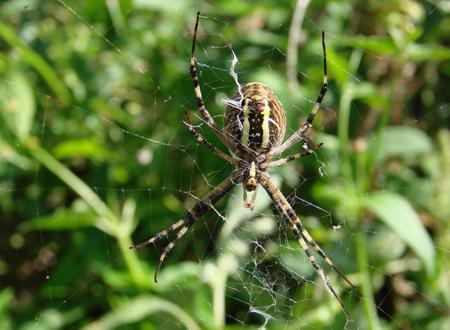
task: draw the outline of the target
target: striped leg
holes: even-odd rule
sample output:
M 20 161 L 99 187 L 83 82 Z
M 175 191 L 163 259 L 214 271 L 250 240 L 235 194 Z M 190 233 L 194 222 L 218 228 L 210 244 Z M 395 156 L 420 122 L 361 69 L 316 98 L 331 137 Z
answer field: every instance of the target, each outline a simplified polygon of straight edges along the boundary
M 206 195 L 190 210 L 186 214 L 183 218 L 171 226 L 166 230 L 160 232 L 148 240 L 131 248 L 140 248 L 153 243 L 179 229 L 176 235 L 163 250 L 160 256 L 159 262 L 154 275 L 154 281 L 157 282 L 157 276 L 162 265 L 167 256 L 174 247 L 176 243 L 180 240 L 196 220 L 212 208 L 214 204 L 224 197 L 233 187 L 242 182 L 243 177 L 241 172 L 235 172 L 235 173 L 223 181 Z
M 218 127 L 214 120 L 209 113 L 204 103 L 201 90 L 196 68 L 196 61 L 195 54 L 196 40 L 199 22 L 200 16 L 200 12 L 197 12 L 197 16 L 194 31 L 193 37 L 191 54 L 190 63 L 190 71 L 194 87 L 195 97 L 196 95 L 199 110 L 203 118 L 208 125 L 214 132 L 222 142 L 226 146 L 231 150 L 234 150 L 233 147 L 223 133 Z
M 185 219 L 182 219 L 177 222 L 169 227 L 169 228 L 162 231 L 158 233 L 146 241 L 136 245 L 129 247 L 132 249 L 137 249 L 154 243 L 158 241 L 162 238 L 166 237 L 171 233 L 181 226 L 186 223 Z
M 337 268 L 331 260 L 320 247 L 315 241 L 304 227 L 299 218 L 296 215 L 296 220 L 294 220 L 294 221 L 297 226 L 301 231 L 302 236 L 307 240 L 309 244 L 311 244 L 316 252 L 323 258 L 330 268 L 331 268 L 349 284 L 351 288 L 357 291 L 357 289 L 351 281 Z
M 285 164 L 291 161 L 301 158 L 301 157 L 310 155 L 316 152 L 323 144 L 324 143 L 320 143 L 320 144 L 313 148 L 314 149 L 309 148 L 307 149 L 303 152 L 287 156 L 287 157 L 279 159 L 275 161 L 269 162 L 267 165 L 267 169 L 268 169 L 280 166 Z
M 204 146 L 209 150 L 224 160 L 227 161 L 232 164 L 237 164 L 237 163 L 232 157 L 220 150 L 210 143 L 203 137 L 201 133 L 196 130 L 192 124 L 188 114 L 186 111 L 185 116 L 185 118 L 183 122 L 183 123 L 198 142 Z
M 303 226 L 300 220 L 284 196 L 269 178 L 267 174 L 261 173 L 261 184 L 267 192 L 281 215 L 286 221 L 289 226 L 294 233 L 298 241 L 308 258 L 310 262 L 323 281 L 327 289 L 338 302 L 345 313 L 349 315 L 342 301 L 334 290 L 320 265 L 319 265 L 306 244 L 305 239 L 306 239 L 326 262 L 331 267 L 350 284 L 353 289 L 355 287 L 331 261 L 312 238 Z
M 279 155 L 294 144 L 298 142 L 312 125 L 314 119 L 322 101 L 328 89 L 327 64 L 326 55 L 325 34 L 322 30 L 322 40 L 323 60 L 324 70 L 323 83 L 318 96 L 314 104 L 311 112 L 308 116 L 306 122 L 295 132 L 281 145 L 273 149 L 272 154 L 274 156 Z

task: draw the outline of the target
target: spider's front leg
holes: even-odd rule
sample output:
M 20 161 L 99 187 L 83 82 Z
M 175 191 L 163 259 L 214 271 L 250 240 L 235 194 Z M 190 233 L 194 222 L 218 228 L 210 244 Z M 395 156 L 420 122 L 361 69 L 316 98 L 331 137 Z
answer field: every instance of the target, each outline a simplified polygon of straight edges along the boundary
M 323 79 L 323 83 L 318 96 L 314 104 L 310 114 L 309 114 L 305 123 L 295 132 L 282 144 L 272 150 L 272 156 L 276 156 L 280 154 L 297 142 L 300 141 L 307 131 L 312 125 L 314 119 L 322 101 L 328 89 L 327 63 L 325 39 L 325 34 L 322 30 L 322 42 L 323 58 L 324 72 Z
M 242 171 L 236 171 L 229 177 L 222 182 L 205 196 L 191 209 L 187 212 L 183 218 L 171 226 L 167 229 L 160 232 L 144 242 L 129 248 L 135 248 L 135 249 L 143 247 L 156 242 L 162 238 L 166 237 L 173 232 L 178 231 L 176 235 L 163 250 L 160 256 L 159 262 L 154 275 L 154 281 L 157 282 L 157 276 L 162 265 L 167 256 L 174 247 L 176 243 L 180 240 L 196 220 L 212 208 L 214 204 L 220 200 L 235 186 L 243 181 L 243 176 Z
M 199 143 L 206 147 L 209 150 L 224 160 L 227 161 L 232 164 L 236 165 L 237 161 L 230 156 L 219 149 L 207 141 L 200 132 L 198 132 L 192 123 L 190 119 L 189 114 L 185 111 L 184 119 L 183 123 L 189 131 Z
M 217 136 L 222 142 L 230 150 L 234 150 L 233 144 L 231 144 L 229 140 L 225 135 L 219 128 L 210 114 L 205 105 L 202 94 L 199 80 L 196 67 L 196 56 L 195 58 L 196 41 L 197 35 L 200 16 L 200 12 L 197 12 L 197 16 L 195 24 L 193 37 L 192 42 L 192 46 L 190 62 L 190 71 L 199 110 L 201 115 L 205 121 L 208 126 L 212 129 Z
M 323 144 L 322 142 L 313 148 L 306 147 L 305 151 L 295 154 L 267 163 L 266 167 L 264 168 L 268 169 L 280 166 L 285 164 L 291 161 L 301 158 L 301 157 L 310 155 L 315 153 Z

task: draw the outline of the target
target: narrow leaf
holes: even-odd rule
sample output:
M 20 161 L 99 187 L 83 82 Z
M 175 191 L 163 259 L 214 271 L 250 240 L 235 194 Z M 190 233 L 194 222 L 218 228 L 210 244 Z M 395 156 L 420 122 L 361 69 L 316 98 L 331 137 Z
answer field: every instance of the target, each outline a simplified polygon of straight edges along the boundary
M 128 301 L 121 306 L 114 309 L 111 313 L 107 314 L 98 320 L 84 327 L 85 330 L 92 329 L 100 330 L 113 329 L 140 321 L 146 318 L 151 314 L 165 312 L 170 314 L 184 324 L 186 328 L 196 330 L 200 328 L 194 320 L 183 310 L 177 305 L 169 301 L 147 295 L 142 295 Z
M 100 161 L 107 159 L 108 151 L 100 145 L 91 139 L 70 139 L 62 142 L 57 145 L 53 150 L 53 154 L 59 159 L 65 159 L 73 157 L 84 157 L 95 160 Z
M 28 138 L 32 125 L 36 107 L 33 93 L 28 81 L 20 71 L 14 71 L 8 76 L 8 80 L 3 80 L 0 89 L 0 112 L 14 135 L 22 142 Z
M 23 60 L 33 67 L 42 77 L 59 98 L 64 102 L 68 102 L 69 98 L 69 93 L 65 86 L 60 80 L 50 64 L 47 63 L 42 56 L 27 45 L 17 36 L 16 29 L 9 25 L 2 22 L 0 22 L 0 38 L 21 54 Z
M 77 229 L 85 227 L 89 227 L 94 225 L 96 220 L 96 216 L 91 212 L 76 212 L 70 209 L 58 209 L 58 210 L 47 216 L 38 217 L 25 222 L 21 225 L 21 229 L 25 231 L 34 230 L 56 230 Z

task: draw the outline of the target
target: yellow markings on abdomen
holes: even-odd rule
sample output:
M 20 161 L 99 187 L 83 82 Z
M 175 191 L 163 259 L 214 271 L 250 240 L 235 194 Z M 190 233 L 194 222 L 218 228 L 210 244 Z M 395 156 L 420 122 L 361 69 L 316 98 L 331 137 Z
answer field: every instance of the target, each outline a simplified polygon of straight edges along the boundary
M 263 117 L 262 120 L 262 137 L 261 148 L 266 148 L 269 146 L 270 138 L 269 122 L 271 110 L 269 106 L 266 98 L 264 101 L 264 106 L 262 112 L 261 112 Z
M 249 99 L 245 99 L 245 103 L 243 109 L 243 121 L 242 126 L 243 124 L 243 130 L 241 138 L 241 142 L 244 146 L 248 146 L 249 141 L 250 127 L 249 115 L 250 113 L 249 105 L 248 105 L 250 101 Z

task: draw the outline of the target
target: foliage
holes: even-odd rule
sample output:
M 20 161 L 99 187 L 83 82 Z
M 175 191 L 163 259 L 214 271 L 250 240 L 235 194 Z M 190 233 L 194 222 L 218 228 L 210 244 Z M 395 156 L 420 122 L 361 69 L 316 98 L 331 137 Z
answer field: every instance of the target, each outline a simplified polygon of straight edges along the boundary
M 59 1 L 15 0 L 0 3 L 0 205 L 1 209 L 0 320 L 1 329 L 120 328 L 156 329 L 323 328 L 390 328 L 450 329 L 450 196 L 450 144 L 448 91 L 450 87 L 449 8 L 445 2 L 393 1 L 320 1 L 309 4 L 301 30 L 298 65 L 298 85 L 289 84 L 285 78 L 286 58 L 294 2 L 192 1 Z M 237 68 L 240 81 L 262 81 L 273 88 L 286 107 L 291 132 L 304 120 L 318 92 L 322 78 L 320 30 L 326 30 L 330 87 L 314 124 L 312 140 L 325 143 L 317 154 L 285 166 L 272 174 L 292 202 L 312 234 L 361 291 L 361 295 L 346 288 L 333 271 L 325 269 L 335 287 L 339 287 L 351 317 L 347 318 L 327 293 L 292 236 L 272 213 L 262 190 L 254 212 L 243 210 L 239 188 L 200 224 L 175 247 L 156 285 L 151 281 L 161 249 L 129 250 L 133 242 L 140 242 L 179 219 L 188 207 L 233 170 L 212 154 L 198 147 L 181 123 L 183 112 L 197 110 L 187 66 L 195 11 L 202 10 L 198 57 L 202 91 L 211 113 L 220 119 L 224 107 L 219 98 L 235 94 L 236 85 L 229 75 L 231 48 L 240 60 Z M 198 121 L 203 133 L 217 146 L 219 141 Z

